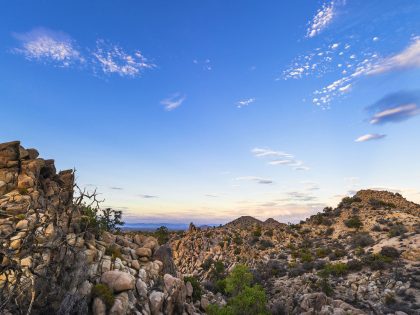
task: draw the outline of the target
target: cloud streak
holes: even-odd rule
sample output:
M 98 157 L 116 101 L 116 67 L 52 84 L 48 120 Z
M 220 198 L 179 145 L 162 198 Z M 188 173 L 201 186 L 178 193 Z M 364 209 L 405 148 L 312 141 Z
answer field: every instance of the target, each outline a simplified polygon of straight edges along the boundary
M 403 50 L 399 53 L 392 56 L 384 59 L 373 67 L 367 74 L 378 74 L 390 71 L 407 69 L 420 68 L 420 37 L 415 37 L 410 45 Z
M 394 123 L 403 121 L 413 117 L 420 114 L 420 109 L 418 105 L 420 101 L 420 92 L 416 91 L 401 91 L 394 93 L 390 94 L 384 97 L 374 104 L 368 107 L 367 110 L 371 112 L 371 116 L 369 120 L 370 124 L 374 124 L 379 125 L 388 123 L 392 122 Z
M 281 151 L 277 151 L 267 148 L 255 148 L 251 150 L 255 157 L 270 159 L 266 164 L 275 166 L 280 165 L 285 165 L 293 167 L 295 170 L 304 171 L 309 170 L 309 167 L 305 166 L 303 162 L 295 159 L 294 155 Z
M 185 95 L 181 95 L 180 93 L 177 93 L 173 95 L 172 96 L 161 101 L 161 104 L 164 105 L 166 111 L 171 111 L 177 108 L 182 105 L 183 102 L 185 101 L 186 97 Z
M 241 100 L 236 103 L 237 107 L 238 108 L 240 109 L 241 108 L 249 105 L 255 102 L 257 100 L 254 98 L 249 98 L 247 99 Z
M 139 194 L 138 196 L 145 199 L 149 199 L 158 198 L 158 196 L 154 195 L 143 194 Z
M 245 181 L 253 181 L 259 184 L 273 184 L 274 182 L 270 179 L 265 179 L 260 177 L 250 176 L 244 176 L 240 177 L 237 177 L 236 180 Z
M 366 134 L 361 136 L 356 139 L 355 138 L 355 142 L 365 142 L 374 140 L 378 140 L 382 139 L 386 137 L 386 135 L 382 134 Z

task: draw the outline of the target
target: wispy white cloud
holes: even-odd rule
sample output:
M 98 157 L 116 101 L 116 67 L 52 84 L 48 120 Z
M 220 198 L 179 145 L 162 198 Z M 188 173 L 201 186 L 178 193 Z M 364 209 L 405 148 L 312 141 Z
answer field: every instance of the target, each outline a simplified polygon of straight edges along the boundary
M 79 64 L 84 62 L 85 60 L 77 48 L 74 40 L 68 35 L 62 32 L 54 31 L 44 28 L 38 28 L 26 33 L 15 33 L 14 36 L 20 43 L 20 47 L 13 49 L 13 52 L 23 55 L 27 60 L 34 60 L 46 63 L 50 63 L 60 67 L 68 67 L 74 64 Z
M 325 2 L 308 24 L 307 32 L 306 37 L 312 38 L 319 34 L 332 22 L 334 17 L 336 13 L 335 11 L 336 3 L 334 0 L 329 3 Z
M 390 94 L 384 97 L 374 104 L 366 108 L 373 113 L 370 119 L 370 124 L 383 124 L 391 122 L 400 122 L 408 119 L 419 114 L 420 114 L 420 109 L 418 105 L 420 101 L 420 91 L 402 91 Z
M 357 142 L 364 142 L 374 140 L 378 140 L 382 139 L 386 137 L 386 135 L 382 134 L 367 134 L 359 137 L 354 141 Z
M 139 50 L 137 50 L 130 54 L 126 52 L 123 48 L 117 45 L 113 44 L 101 39 L 102 40 L 97 40 L 96 50 L 92 54 L 94 58 L 94 62 L 98 64 L 103 73 L 108 74 L 117 74 L 121 76 L 135 77 L 141 75 L 144 70 L 154 68 L 154 64 L 149 62 L 142 54 Z
M 251 152 L 257 157 L 279 157 L 292 159 L 293 157 L 293 155 L 281 151 L 277 151 L 265 148 L 253 148 Z
M 281 151 L 277 151 L 267 148 L 255 148 L 250 151 L 257 157 L 260 158 L 266 158 L 271 159 L 267 163 L 274 166 L 279 165 L 285 165 L 293 167 L 296 170 L 309 170 L 309 167 L 305 166 L 303 162 L 295 159 L 294 155 Z
M 257 100 L 254 98 L 249 98 L 247 99 L 241 100 L 236 103 L 237 107 L 238 108 L 242 108 L 242 107 L 250 105 L 250 104 L 255 102 Z
M 392 56 L 384 59 L 377 63 L 367 74 L 377 74 L 395 70 L 405 69 L 420 68 L 420 37 L 415 37 L 408 47 L 399 53 Z
M 145 199 L 149 199 L 158 198 L 158 196 L 154 195 L 143 194 L 139 194 L 138 196 Z
M 384 123 L 390 121 L 395 121 L 398 116 L 400 121 L 400 119 L 405 119 L 416 115 L 419 114 L 419 110 L 416 104 L 412 103 L 410 104 L 403 105 L 388 109 L 385 110 L 375 114 L 370 121 L 371 124 L 379 124 Z
M 241 177 L 237 177 L 236 180 L 245 181 L 252 181 L 256 182 L 260 184 L 272 184 L 274 183 L 273 180 L 254 176 L 243 176 Z
M 172 96 L 161 101 L 161 104 L 165 106 L 165 110 L 170 111 L 171 111 L 177 108 L 182 105 L 183 102 L 185 101 L 186 97 L 185 95 L 181 95 L 180 93 L 177 93 L 173 95 Z

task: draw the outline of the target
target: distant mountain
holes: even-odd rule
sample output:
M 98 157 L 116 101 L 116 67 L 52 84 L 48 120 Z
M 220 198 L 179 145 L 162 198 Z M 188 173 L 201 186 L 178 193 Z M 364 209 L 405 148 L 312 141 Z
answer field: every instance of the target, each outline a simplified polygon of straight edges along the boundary
M 182 223 L 126 223 L 122 228 L 123 230 L 128 231 L 154 231 L 158 228 L 162 226 L 164 226 L 169 229 L 167 230 L 174 231 L 184 231 L 188 229 L 189 225 L 190 224 Z M 209 224 L 205 225 L 197 226 L 201 229 L 206 229 L 219 225 L 213 224 Z
M 249 228 L 253 226 L 254 225 L 261 225 L 264 223 L 263 222 L 251 216 L 242 216 L 226 224 L 225 227 L 245 228 Z

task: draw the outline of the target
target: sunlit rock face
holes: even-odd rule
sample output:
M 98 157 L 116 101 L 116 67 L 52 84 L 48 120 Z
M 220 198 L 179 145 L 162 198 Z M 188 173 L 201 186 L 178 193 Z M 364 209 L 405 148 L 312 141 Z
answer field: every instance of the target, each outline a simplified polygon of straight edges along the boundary
M 160 246 L 156 238 L 136 233 L 120 234 L 116 235 L 109 232 L 94 233 L 86 228 L 86 217 L 83 211 L 83 204 L 76 204 L 73 198 L 74 188 L 74 174 L 72 170 L 57 172 L 53 161 L 40 158 L 37 150 L 23 148 L 18 141 L 0 144 L 0 235 L 1 239 L 0 254 L 0 314 L 15 314 L 19 312 L 39 314 L 164 314 L 185 313 L 186 308 L 192 313 L 200 313 L 201 304 L 193 303 L 191 295 L 187 296 L 185 283 L 182 279 L 176 278 L 177 273 L 172 258 L 170 248 Z M 169 270 L 172 275 L 164 274 L 163 270 Z

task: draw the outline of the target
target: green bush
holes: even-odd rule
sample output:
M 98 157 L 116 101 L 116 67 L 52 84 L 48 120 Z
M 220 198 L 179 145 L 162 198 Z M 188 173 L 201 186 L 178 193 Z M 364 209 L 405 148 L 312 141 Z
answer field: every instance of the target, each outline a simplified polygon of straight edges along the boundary
M 326 257 L 331 251 L 330 249 L 325 247 L 320 247 L 322 248 L 317 248 L 316 251 L 316 256 L 320 258 Z
M 398 258 L 400 255 L 400 253 L 396 248 L 388 246 L 383 246 L 385 247 L 382 247 L 380 254 L 386 257 L 393 258 L 391 259 Z
M 353 247 L 364 247 L 372 245 L 374 242 L 374 241 L 368 232 L 364 232 L 362 233 L 358 233 L 353 235 L 352 239 L 352 243 Z
M 385 202 L 385 201 L 372 198 L 369 200 L 369 204 L 374 208 L 396 208 L 395 204 L 389 202 Z
M 407 232 L 407 230 L 403 224 L 402 223 L 398 223 L 389 228 L 388 236 L 391 237 L 400 236 Z
M 169 231 L 167 227 L 163 226 L 162 226 L 158 228 L 157 228 L 154 234 L 157 239 L 159 244 L 161 245 L 167 243 L 169 240 Z
M 104 231 L 115 232 L 119 232 L 121 226 L 125 224 L 122 220 L 122 211 L 109 208 L 101 209 L 95 208 L 88 206 L 83 206 L 81 210 L 81 225 L 83 229 L 88 230 L 94 234 L 98 235 Z
M 363 262 L 367 265 L 373 270 L 383 270 L 394 260 L 390 257 L 388 257 L 381 254 L 371 254 L 369 255 L 368 255 L 363 258 Z
M 273 231 L 274 230 L 270 229 L 268 230 L 263 234 L 269 237 L 272 237 L 273 235 Z
M 223 280 L 218 280 L 219 286 L 224 287 L 224 292 L 228 293 L 232 296 L 227 300 L 227 305 L 221 307 L 216 305 L 210 305 L 206 310 L 207 314 L 212 315 L 245 315 L 249 314 L 262 315 L 268 315 L 269 313 L 266 306 L 267 300 L 265 293 L 262 287 L 258 285 L 252 286 L 253 276 L 247 267 L 243 265 L 236 265 L 230 274 Z
M 355 228 L 357 229 L 363 226 L 363 225 L 359 217 L 360 216 L 354 216 L 350 218 L 349 219 L 344 221 L 344 223 L 347 227 L 351 228 Z
M 338 207 L 341 208 L 343 207 L 346 208 L 350 207 L 352 203 L 357 202 L 361 202 L 362 200 L 358 197 L 355 196 L 351 197 L 344 197 L 340 203 L 339 203 Z
M 112 291 L 107 285 L 103 284 L 96 284 L 92 289 L 92 295 L 94 298 L 97 297 L 101 299 L 105 304 L 107 308 L 108 309 L 112 307 L 114 303 L 115 299 L 113 295 Z
M 258 225 L 252 233 L 253 236 L 256 237 L 260 237 L 262 235 L 261 230 L 261 226 Z
M 114 260 L 117 258 L 122 258 L 122 255 L 120 249 L 116 244 L 111 244 L 113 245 L 108 246 L 105 251 L 105 255 L 111 256 L 111 259 Z
M 260 243 L 260 249 L 264 250 L 269 248 L 273 248 L 274 246 L 272 242 L 268 240 L 260 240 L 259 245 Z
M 252 274 L 246 266 L 241 264 L 239 264 L 234 267 L 232 271 L 226 278 L 226 292 L 232 295 L 236 295 L 237 294 L 241 291 L 247 286 L 250 286 L 253 280 L 253 276 Z
M 193 293 L 192 295 L 193 301 L 201 300 L 202 292 L 201 286 L 197 278 L 193 276 L 189 276 L 191 277 L 184 277 L 184 281 L 185 283 L 190 282 L 193 288 Z
M 29 193 L 27 188 L 18 188 L 18 191 L 20 195 L 28 195 Z
M 300 254 L 300 258 L 301 262 L 312 262 L 313 260 L 312 254 L 307 250 L 302 250 Z
M 348 269 L 347 264 L 339 262 L 340 263 L 332 264 L 326 264 L 323 270 L 322 270 L 318 273 L 320 277 L 325 278 L 326 278 L 331 275 L 336 276 L 340 276 L 345 275 L 348 271 Z
M 328 235 L 332 235 L 335 229 L 332 227 L 330 227 L 325 230 L 325 235 L 330 236 Z
M 322 278 L 318 280 L 317 283 L 318 288 L 328 296 L 331 296 L 333 292 L 333 289 L 328 279 L 326 278 Z
M 243 242 L 242 238 L 238 235 L 237 235 L 233 238 L 233 242 L 237 245 L 241 245 Z

